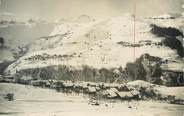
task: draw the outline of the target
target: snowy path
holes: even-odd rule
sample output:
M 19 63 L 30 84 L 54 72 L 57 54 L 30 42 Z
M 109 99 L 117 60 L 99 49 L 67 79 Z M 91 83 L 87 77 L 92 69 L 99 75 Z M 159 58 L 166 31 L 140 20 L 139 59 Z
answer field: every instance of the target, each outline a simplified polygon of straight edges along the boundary
M 106 102 L 106 103 L 102 101 L 101 102 L 99 106 L 93 106 L 88 104 L 89 102 L 89 98 L 82 95 L 68 95 L 61 93 L 56 92 L 53 90 L 43 89 L 39 88 L 35 88 L 31 86 L 27 86 L 15 84 L 0 84 L 0 92 L 3 93 L 11 92 L 15 93 L 15 101 L 11 102 L 5 101 L 1 99 L 0 100 L 0 115 L 5 116 L 183 116 L 184 112 L 184 106 L 180 105 L 173 105 L 165 103 L 160 103 L 152 101 L 147 101 L 129 102 L 117 102 L 119 103 L 111 102 Z

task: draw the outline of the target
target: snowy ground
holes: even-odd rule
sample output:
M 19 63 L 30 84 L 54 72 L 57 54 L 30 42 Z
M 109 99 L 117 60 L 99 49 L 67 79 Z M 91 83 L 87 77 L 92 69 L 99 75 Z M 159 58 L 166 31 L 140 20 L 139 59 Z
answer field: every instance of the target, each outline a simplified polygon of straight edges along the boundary
M 173 105 L 165 103 L 161 103 L 154 101 L 141 101 L 125 102 L 127 101 L 122 102 L 118 101 L 114 102 L 106 101 L 107 102 L 101 101 L 99 106 L 93 106 L 89 104 L 89 99 L 88 97 L 81 94 L 82 95 L 78 95 L 72 94 L 73 95 L 68 95 L 61 93 L 59 93 L 53 90 L 37 88 L 30 86 L 21 85 L 15 84 L 5 84 L 1 83 L 0 86 L 0 93 L 4 93 L 11 92 L 15 94 L 15 101 L 11 102 L 10 102 L 0 99 L 0 115 L 7 116 L 62 116 L 116 116 L 170 116 L 183 116 L 184 114 L 184 106 L 180 105 Z

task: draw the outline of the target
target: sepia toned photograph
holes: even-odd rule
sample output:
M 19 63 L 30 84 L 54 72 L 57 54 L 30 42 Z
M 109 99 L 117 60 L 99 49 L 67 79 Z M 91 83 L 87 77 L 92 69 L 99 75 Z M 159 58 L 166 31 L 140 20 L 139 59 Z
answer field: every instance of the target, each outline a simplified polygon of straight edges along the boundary
M 0 116 L 184 116 L 184 0 L 0 0 Z

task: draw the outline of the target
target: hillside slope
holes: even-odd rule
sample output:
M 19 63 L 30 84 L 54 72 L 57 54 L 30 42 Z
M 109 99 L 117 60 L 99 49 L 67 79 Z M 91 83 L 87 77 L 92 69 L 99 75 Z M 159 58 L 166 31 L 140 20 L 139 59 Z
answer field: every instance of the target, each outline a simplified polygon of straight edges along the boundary
M 150 25 L 153 24 L 163 27 L 172 27 L 182 31 L 184 18 L 168 19 L 157 19 L 153 18 L 147 19 L 137 19 L 135 23 L 135 43 L 134 40 L 134 21 L 133 17 L 129 16 L 125 16 L 123 17 L 118 17 L 95 21 L 96 22 L 82 23 L 74 23 L 67 22 L 55 27 L 52 33 L 48 37 L 44 37 L 34 42 L 31 47 L 28 53 L 24 56 L 8 67 L 6 73 L 11 74 L 15 74 L 18 72 L 31 69 L 39 69 L 52 66 L 55 67 L 62 65 L 64 65 L 73 69 L 82 69 L 85 65 L 97 69 L 107 68 L 107 69 L 123 67 L 124 68 L 127 62 L 134 62 L 134 49 L 135 51 L 135 58 L 139 58 L 142 54 L 147 53 L 153 56 L 156 56 L 168 61 L 165 67 L 168 67 L 174 70 L 183 70 L 182 58 L 178 58 L 179 56 L 175 50 L 161 44 L 161 42 L 166 38 L 155 35 L 151 32 L 152 28 Z M 181 39 L 183 37 L 178 37 Z

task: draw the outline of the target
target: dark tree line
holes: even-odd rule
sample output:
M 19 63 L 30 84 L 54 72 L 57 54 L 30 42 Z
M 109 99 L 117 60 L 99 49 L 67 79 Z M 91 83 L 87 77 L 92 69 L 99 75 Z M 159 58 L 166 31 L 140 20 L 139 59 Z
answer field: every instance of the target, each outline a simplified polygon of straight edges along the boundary
M 171 27 L 161 27 L 154 24 L 151 24 L 151 28 L 152 26 L 151 32 L 155 35 L 159 37 L 163 37 L 165 38 L 162 42 L 162 44 L 171 48 L 172 49 L 178 50 L 177 51 L 178 55 L 182 57 L 184 57 L 184 51 L 183 44 L 179 39 L 178 41 L 177 36 L 181 36 L 183 38 L 184 36 L 182 32 L 178 29 Z
M 0 41 L 1 49 L 4 45 L 5 41 L 3 37 L 0 37 Z

